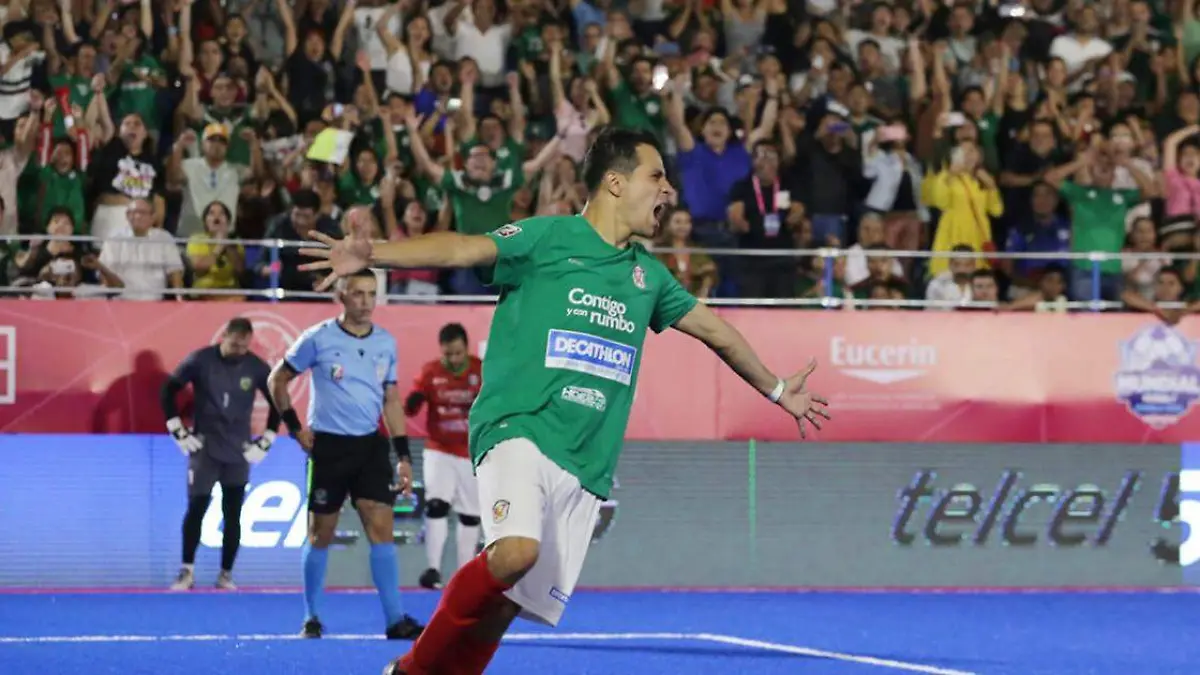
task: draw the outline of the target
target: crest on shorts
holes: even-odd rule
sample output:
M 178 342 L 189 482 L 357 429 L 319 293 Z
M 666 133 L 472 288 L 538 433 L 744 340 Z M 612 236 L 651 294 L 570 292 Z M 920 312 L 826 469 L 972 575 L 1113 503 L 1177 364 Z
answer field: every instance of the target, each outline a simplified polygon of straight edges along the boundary
M 330 375 L 333 381 L 337 382 L 341 381 L 344 375 L 344 369 L 342 365 L 338 364 L 334 364 L 331 368 Z
M 507 224 L 494 231 L 496 235 L 503 238 L 508 238 L 514 236 L 522 231 L 519 226 L 512 224 Z
M 640 289 L 645 290 L 646 286 L 645 279 L 645 270 L 639 265 L 635 265 L 632 272 L 632 278 L 634 285 Z
M 492 507 L 492 514 L 493 522 L 497 524 L 503 522 L 507 517 L 509 510 L 510 503 L 506 500 L 497 500 Z
M 250 391 L 253 385 L 253 380 L 249 377 L 241 377 L 239 383 L 240 388 L 244 391 Z

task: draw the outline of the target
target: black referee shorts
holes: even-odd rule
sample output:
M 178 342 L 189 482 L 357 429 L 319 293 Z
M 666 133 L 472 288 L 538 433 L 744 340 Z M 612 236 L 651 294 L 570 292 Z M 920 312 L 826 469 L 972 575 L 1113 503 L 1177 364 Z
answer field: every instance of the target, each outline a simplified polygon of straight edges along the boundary
M 331 514 L 339 512 L 348 494 L 354 500 L 364 499 L 391 505 L 396 500 L 392 488 L 395 478 L 390 455 L 390 445 L 387 439 L 377 434 L 365 436 L 348 436 L 316 432 L 314 436 L 314 443 L 309 462 L 309 491 L 308 508 L 311 513 Z

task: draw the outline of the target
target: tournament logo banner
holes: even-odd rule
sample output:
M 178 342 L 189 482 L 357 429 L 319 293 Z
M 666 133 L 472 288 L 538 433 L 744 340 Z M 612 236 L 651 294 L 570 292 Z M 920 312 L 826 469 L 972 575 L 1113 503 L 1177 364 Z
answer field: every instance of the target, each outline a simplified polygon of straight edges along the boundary
M 1200 370 L 1197 366 L 1197 341 L 1191 340 L 1165 325 L 1154 325 L 1141 330 L 1120 345 L 1120 367 L 1115 376 L 1116 395 L 1131 412 L 1153 428 L 1160 429 L 1175 423 L 1193 407 L 1200 395 Z

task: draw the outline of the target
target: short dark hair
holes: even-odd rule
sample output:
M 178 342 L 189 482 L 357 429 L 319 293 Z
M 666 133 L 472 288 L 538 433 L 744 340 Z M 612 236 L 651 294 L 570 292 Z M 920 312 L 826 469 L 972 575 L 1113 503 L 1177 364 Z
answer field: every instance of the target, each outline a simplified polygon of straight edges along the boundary
M 978 269 L 971 273 L 971 280 L 986 278 L 996 281 L 996 275 L 992 269 Z
M 225 329 L 226 333 L 241 335 L 248 335 L 253 333 L 253 329 L 251 321 L 243 317 L 234 317 L 227 322 Z
M 292 196 L 292 204 L 294 208 L 312 210 L 316 211 L 320 209 L 320 199 L 316 193 L 310 189 L 301 189 Z
M 450 323 L 443 326 L 439 331 L 438 338 L 439 344 L 448 344 L 460 339 L 465 343 L 469 341 L 465 328 L 459 323 Z
M 638 146 L 647 145 L 658 151 L 658 140 L 651 132 L 610 126 L 602 128 L 584 157 L 582 176 L 589 193 L 594 193 L 602 182 L 606 173 L 612 171 L 627 175 L 633 172 L 638 165 Z
M 1172 267 L 1162 267 L 1157 274 L 1159 276 L 1174 276 L 1180 284 L 1186 286 L 1183 276 L 1180 270 Z

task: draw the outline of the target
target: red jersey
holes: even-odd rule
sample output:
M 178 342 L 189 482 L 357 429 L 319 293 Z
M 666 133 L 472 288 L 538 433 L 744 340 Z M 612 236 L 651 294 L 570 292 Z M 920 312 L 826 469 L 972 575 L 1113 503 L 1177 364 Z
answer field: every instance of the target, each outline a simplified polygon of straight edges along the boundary
M 425 364 L 417 375 L 408 398 L 419 394 L 427 407 L 427 431 L 426 448 L 468 458 L 468 417 L 470 409 L 479 393 L 482 382 L 482 361 L 474 356 L 469 356 L 466 368 L 460 373 L 456 374 L 447 368 L 440 359 Z M 406 411 L 412 416 L 420 407 Z

